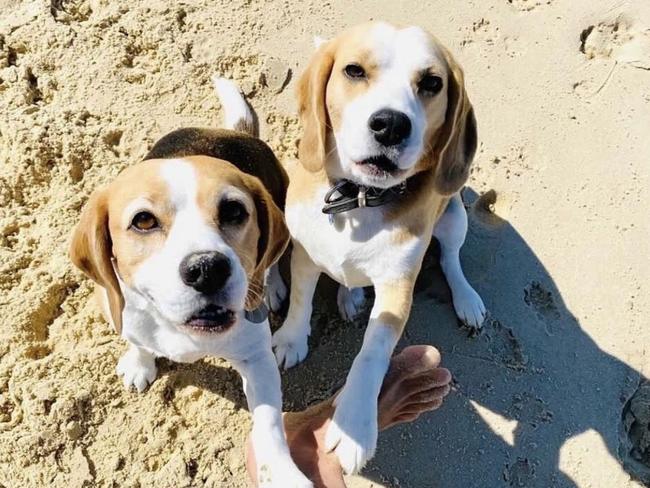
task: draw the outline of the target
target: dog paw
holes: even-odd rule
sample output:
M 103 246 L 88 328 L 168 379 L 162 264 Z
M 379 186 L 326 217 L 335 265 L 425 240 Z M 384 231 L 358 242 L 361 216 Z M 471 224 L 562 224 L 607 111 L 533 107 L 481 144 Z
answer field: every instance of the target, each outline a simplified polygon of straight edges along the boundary
M 140 392 L 144 391 L 155 379 L 157 375 L 157 369 L 155 363 L 155 359 L 153 355 L 147 353 L 143 353 L 132 347 L 120 359 L 117 364 L 116 371 L 119 376 L 123 376 L 123 383 L 128 390 L 132 385 Z
M 453 302 L 454 308 L 459 319 L 468 326 L 474 328 L 481 328 L 486 316 L 486 309 L 481 298 L 475 290 L 469 286 L 453 295 Z
M 339 424 L 336 413 L 335 418 L 331 423 L 326 434 L 326 448 L 331 451 L 333 450 L 337 456 L 342 467 L 346 474 L 353 474 L 358 473 L 373 456 L 376 448 L 377 436 L 377 428 L 360 429 L 357 425 L 353 430 L 355 434 L 350 434 L 347 428 Z M 358 432 L 362 430 L 366 430 L 366 432 Z
M 278 313 L 287 297 L 288 291 L 286 286 L 275 264 L 269 271 L 266 277 L 266 301 L 270 310 Z
M 338 289 L 337 298 L 337 302 L 340 315 L 345 321 L 352 321 L 359 313 L 364 303 L 365 299 L 363 288 L 348 288 L 342 285 L 340 285 Z
M 272 341 L 274 352 L 278 366 L 285 369 L 291 368 L 304 360 L 308 352 L 308 346 L 309 328 L 306 328 L 286 323 L 273 334 Z
M 376 407 L 366 406 L 364 400 L 358 395 L 347 396 L 345 389 L 339 396 L 334 416 L 326 434 L 325 445 L 327 450 L 335 452 L 344 471 L 348 474 L 358 473 L 374 455 L 376 449 L 378 434 Z M 376 406 L 376 400 L 372 400 L 372 404 Z
M 257 470 L 257 486 L 261 488 L 312 488 L 313 485 L 294 464 L 290 459 L 278 461 L 268 462 L 262 462 Z

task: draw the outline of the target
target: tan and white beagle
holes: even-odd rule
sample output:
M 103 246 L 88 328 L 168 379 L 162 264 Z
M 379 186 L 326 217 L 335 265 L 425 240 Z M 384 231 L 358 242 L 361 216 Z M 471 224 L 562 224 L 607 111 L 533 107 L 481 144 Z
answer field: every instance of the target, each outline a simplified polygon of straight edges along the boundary
M 410 312 L 414 284 L 433 234 L 440 241 L 442 267 L 451 289 L 456 314 L 470 326 L 481 327 L 486 312 L 482 301 L 464 277 L 458 255 L 465 238 L 468 220 L 459 193 L 467 178 L 477 144 L 476 119 L 465 89 L 462 70 L 448 50 L 426 31 L 417 27 L 398 27 L 382 22 L 370 22 L 348 30 L 318 47 L 298 85 L 299 109 L 303 132 L 299 148 L 299 163 L 285 165 L 290 177 L 285 215 L 294 246 L 291 261 L 291 287 L 289 313 L 282 327 L 274 334 L 273 343 L 278 364 L 290 367 L 303 360 L 307 353 L 313 295 L 320 273 L 325 273 L 340 283 L 338 302 L 343 317 L 352 318 L 363 300 L 362 287 L 374 285 L 375 300 L 361 350 L 354 361 L 345 385 L 336 400 L 336 411 L 325 440 L 329 448 L 335 450 L 346 472 L 357 472 L 374 453 L 377 439 L 377 398 L 390 358 Z M 285 289 L 276 268 L 269 275 L 270 306 L 276 307 Z
M 236 86 L 228 80 L 215 78 L 214 82 L 226 112 L 226 126 L 240 130 L 180 129 L 167 135 L 157 142 L 143 161 L 122 171 L 112 183 L 94 192 L 85 207 L 73 235 L 70 251 L 72 262 L 97 283 L 106 318 L 130 344 L 130 349 L 119 361 L 117 369 L 127 387 L 134 386 L 141 391 L 156 378 L 155 357 L 164 357 L 181 362 L 191 362 L 207 356 L 227 358 L 241 375 L 253 420 L 252 441 L 259 472 L 259 486 L 288 487 L 312 487 L 292 461 L 283 431 L 280 375 L 272 352 L 270 326 L 261 308 L 264 273 L 284 252 L 289 239 L 282 212 L 285 203 L 286 175 L 269 147 L 253 135 L 251 112 Z

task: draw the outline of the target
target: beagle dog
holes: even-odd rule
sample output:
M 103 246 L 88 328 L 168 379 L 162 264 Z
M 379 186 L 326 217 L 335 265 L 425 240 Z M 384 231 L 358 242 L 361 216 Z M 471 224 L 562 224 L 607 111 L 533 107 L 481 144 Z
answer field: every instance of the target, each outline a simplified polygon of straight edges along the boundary
M 214 83 L 226 113 L 226 125 L 235 130 L 186 128 L 172 132 L 157 142 L 142 162 L 123 170 L 111 184 L 94 191 L 84 209 L 72 238 L 70 253 L 73 263 L 95 282 L 106 318 L 131 346 L 118 362 L 117 371 L 123 377 L 125 386 L 144 390 L 157 376 L 155 357 L 165 357 L 178 362 L 192 362 L 207 356 L 225 357 L 241 375 L 253 422 L 251 438 L 258 466 L 258 486 L 278 487 L 309 487 L 313 486 L 291 460 L 283 429 L 280 375 L 271 348 L 271 331 L 262 301 L 264 273 L 285 250 L 290 238 L 283 219 L 287 177 L 270 148 L 255 136 L 250 109 L 233 82 L 215 77 Z
M 460 266 L 459 251 L 466 237 L 467 217 L 459 192 L 466 181 L 477 144 L 477 129 L 473 110 L 465 89 L 463 71 L 447 49 L 420 27 L 398 27 L 382 22 L 371 22 L 349 29 L 328 42 L 320 43 L 298 85 L 299 111 L 303 132 L 299 147 L 299 162 L 286 165 L 289 178 L 285 216 L 292 240 L 290 305 L 285 323 L 272 337 L 277 363 L 287 369 L 306 358 L 313 296 L 321 272 L 339 282 L 338 303 L 343 318 L 352 319 L 363 301 L 363 286 L 374 286 L 375 300 L 360 352 L 353 361 L 344 387 L 336 399 L 336 412 L 326 436 L 327 447 L 336 452 L 346 473 L 357 472 L 374 453 L 377 439 L 377 399 L 390 358 L 409 315 L 415 281 L 432 236 L 440 241 L 442 268 L 452 291 L 454 307 L 459 318 L 471 327 L 481 327 L 486 311 L 481 299 L 467 281 Z M 286 290 L 276 268 L 269 273 L 269 304 L 275 309 Z

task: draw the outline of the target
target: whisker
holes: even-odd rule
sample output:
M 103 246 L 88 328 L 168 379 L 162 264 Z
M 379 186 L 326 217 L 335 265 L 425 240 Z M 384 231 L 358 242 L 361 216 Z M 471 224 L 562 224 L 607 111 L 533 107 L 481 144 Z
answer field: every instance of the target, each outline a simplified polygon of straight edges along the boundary
M 326 159 L 331 155 L 337 150 L 337 147 L 336 146 L 330 150 L 325 156 L 325 160 Z

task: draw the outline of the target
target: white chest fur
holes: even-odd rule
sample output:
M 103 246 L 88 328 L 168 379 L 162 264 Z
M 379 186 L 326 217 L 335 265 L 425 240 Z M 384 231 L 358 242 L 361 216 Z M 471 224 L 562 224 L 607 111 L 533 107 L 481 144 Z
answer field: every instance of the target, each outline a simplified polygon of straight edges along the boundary
M 328 188 L 325 187 L 310 200 L 288 205 L 285 216 L 292 238 L 303 246 L 309 256 L 320 269 L 334 279 L 348 287 L 368 286 L 377 282 L 395 279 L 417 266 L 430 241 L 430 233 L 426 233 L 426 237 L 413 237 L 409 239 L 399 239 L 398 235 L 405 235 L 405 229 L 399 221 L 389 222 L 385 216 L 383 207 L 365 208 L 357 209 L 332 216 L 322 213 L 323 198 Z

